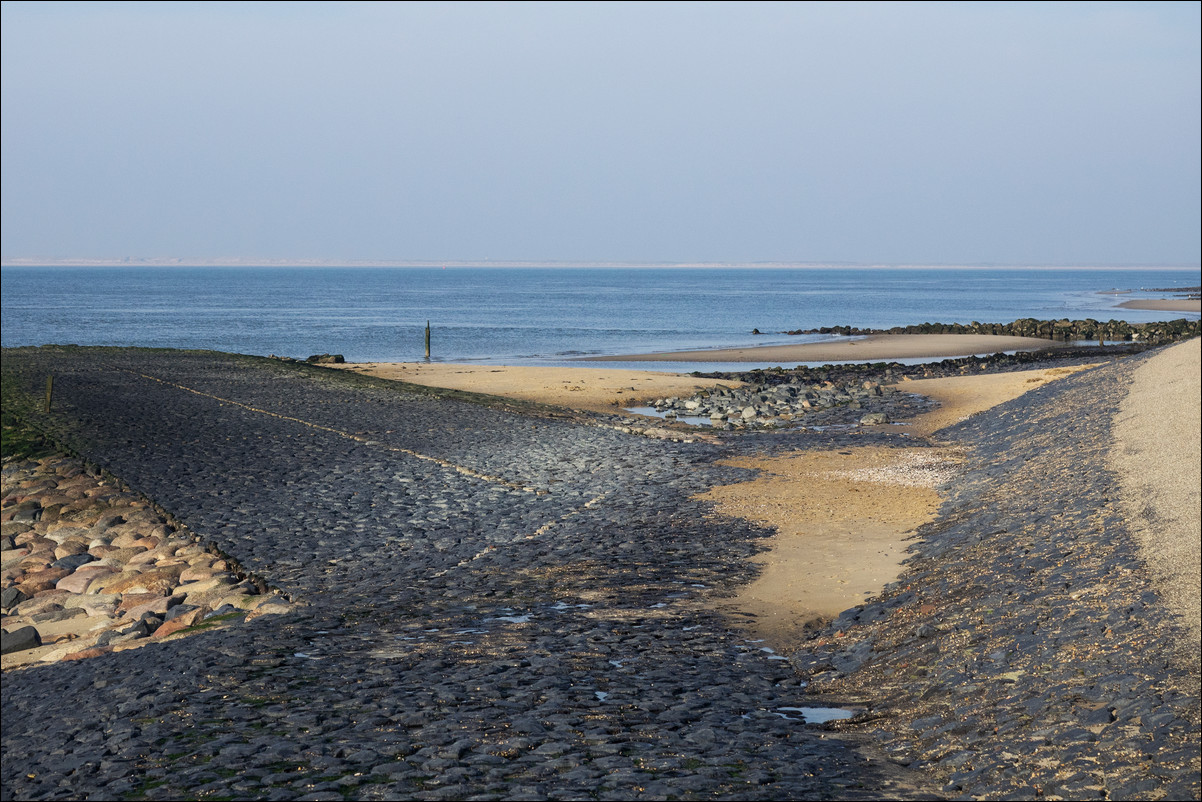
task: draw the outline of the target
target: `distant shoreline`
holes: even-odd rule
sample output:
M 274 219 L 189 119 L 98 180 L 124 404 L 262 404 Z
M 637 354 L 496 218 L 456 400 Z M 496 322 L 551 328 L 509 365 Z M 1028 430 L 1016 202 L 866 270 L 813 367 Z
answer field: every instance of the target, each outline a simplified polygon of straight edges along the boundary
M 402 260 L 258 259 L 199 259 L 168 257 L 150 257 L 143 259 L 99 259 L 77 258 L 54 259 L 12 258 L 0 260 L 0 267 L 181 267 L 336 268 L 340 267 L 445 268 L 575 268 L 652 269 L 834 269 L 867 270 L 885 269 L 944 270 L 1046 270 L 1114 271 L 1137 270 L 1198 271 L 1199 265 L 1042 265 L 978 264 L 909 264 L 765 261 L 761 262 L 698 262 L 517 260 L 507 261 L 479 260 Z
M 830 343 L 809 343 L 626 355 L 586 357 L 581 362 L 651 362 L 655 361 L 688 362 L 814 362 L 825 361 L 836 362 L 967 356 L 1012 351 L 1036 350 L 1064 345 L 1040 338 L 1000 335 L 959 334 L 884 334 Z

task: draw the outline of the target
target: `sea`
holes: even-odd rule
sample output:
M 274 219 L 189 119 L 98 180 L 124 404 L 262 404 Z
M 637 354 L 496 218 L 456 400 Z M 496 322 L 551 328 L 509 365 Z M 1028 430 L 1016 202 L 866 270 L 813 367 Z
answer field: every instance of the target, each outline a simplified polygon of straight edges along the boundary
M 426 328 L 431 330 L 431 362 L 577 366 L 579 357 L 821 341 L 829 336 L 785 336 L 784 331 L 845 325 L 876 329 L 929 322 L 1008 322 L 1021 318 L 1149 321 L 1199 317 L 1195 314 L 1119 309 L 1125 300 L 1162 296 L 1159 290 L 1200 285 L 1199 268 L 1125 268 L 651 267 L 465 267 L 433 265 L 422 267 L 285 267 L 7 266 L 0 269 L 0 338 L 4 347 L 51 344 L 169 347 L 303 358 L 320 353 L 341 353 L 347 361 L 423 361 Z M 630 362 L 606 365 L 656 370 L 747 369 L 751 364 Z

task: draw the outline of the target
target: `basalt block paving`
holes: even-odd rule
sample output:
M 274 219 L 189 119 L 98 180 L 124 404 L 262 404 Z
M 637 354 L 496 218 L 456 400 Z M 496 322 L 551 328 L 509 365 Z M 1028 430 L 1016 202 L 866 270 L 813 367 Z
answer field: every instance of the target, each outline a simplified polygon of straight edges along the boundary
M 301 603 L 293 610 L 130 650 L 125 640 L 81 650 L 92 657 L 5 673 L 1 790 L 6 798 L 139 798 L 222 797 L 276 799 L 647 798 L 876 798 L 942 796 L 950 770 L 976 771 L 968 759 L 927 771 L 905 744 L 860 723 L 882 712 L 910 722 L 902 703 L 942 677 L 905 675 L 905 692 L 841 691 L 803 656 L 826 654 L 817 640 L 786 655 L 750 638 L 711 611 L 710 602 L 755 575 L 750 559 L 770 533 L 739 520 L 717 518 L 694 496 L 711 485 L 737 481 L 748 473 L 716 464 L 733 453 L 891 439 L 887 432 L 774 433 L 692 443 L 653 440 L 530 407 L 412 388 L 299 364 L 202 352 L 46 348 L 6 350 L 3 376 L 36 397 L 48 373 L 56 376 L 54 409 L 42 422 L 61 441 L 124 481 L 250 573 Z M 1047 757 L 1025 747 L 1041 734 L 1021 721 L 992 735 L 1028 776 Z M 1143 656 L 1083 653 L 1084 668 L 1126 674 L 1144 669 Z M 1090 724 L 1055 733 L 1063 747 L 1104 763 L 1111 758 L 1082 735 Z M 801 710 L 849 704 L 866 713 L 843 723 L 807 724 Z M 857 637 L 831 661 L 872 670 L 874 640 Z M 1017 665 L 1007 686 L 1019 705 L 1049 691 Z M 1126 778 L 1163 788 L 1179 779 L 1146 772 Z M 998 618 L 1031 602 L 1019 597 L 998 601 Z M 1086 787 L 1093 775 L 1073 776 L 1062 787 Z M 20 522 L 34 522 L 38 514 L 26 503 Z M 981 487 L 1010 480 L 993 474 L 979 480 Z M 38 612 L 55 612 L 36 596 Z
M 698 796 L 736 798 L 915 795 L 915 784 L 857 739 L 829 739 L 783 708 L 805 707 L 806 692 L 787 663 L 710 613 L 705 601 L 753 575 L 749 561 L 767 533 L 738 521 L 715 521 L 692 496 L 712 481 L 745 473 L 713 464 L 723 455 L 711 445 L 654 441 L 575 421 L 419 392 L 310 367 L 208 354 L 40 350 L 25 362 L 5 356 L 6 377 L 55 373 L 55 435 L 139 491 L 261 578 L 303 603 L 295 610 L 130 651 L 114 650 L 85 660 L 30 668 L 5 676 L 5 795 L 172 798 L 181 796 L 393 798 Z

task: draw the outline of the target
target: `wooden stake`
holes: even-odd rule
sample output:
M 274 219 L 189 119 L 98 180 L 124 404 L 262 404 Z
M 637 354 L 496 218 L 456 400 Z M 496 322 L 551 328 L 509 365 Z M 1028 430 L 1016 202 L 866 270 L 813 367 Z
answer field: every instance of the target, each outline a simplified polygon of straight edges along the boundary
M 53 375 L 48 375 L 46 383 L 44 413 L 49 414 L 51 408 L 53 388 Z
M 431 336 L 430 323 L 428 320 L 425 332 L 425 356 L 426 360 L 430 360 L 431 351 L 430 346 Z

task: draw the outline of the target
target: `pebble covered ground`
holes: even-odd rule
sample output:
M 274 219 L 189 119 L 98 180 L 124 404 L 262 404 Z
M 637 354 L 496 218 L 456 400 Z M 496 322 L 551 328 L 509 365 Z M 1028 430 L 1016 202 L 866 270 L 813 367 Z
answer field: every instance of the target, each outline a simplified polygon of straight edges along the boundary
M 1041 495 L 1015 494 L 1010 507 L 990 506 L 1039 464 L 1039 453 L 1021 451 L 1034 413 L 1061 449 L 1100 434 L 1067 426 L 1113 380 L 1072 379 L 1081 399 L 1066 407 L 1051 386 L 1021 409 L 969 420 L 957 434 L 989 463 L 963 482 L 909 581 L 943 591 L 933 603 L 948 621 L 910 605 L 898 589 L 786 658 L 715 617 L 707 604 L 752 576 L 749 560 L 768 533 L 739 520 L 714 518 L 696 493 L 747 474 L 715 463 L 734 452 L 912 442 L 889 427 L 729 436 L 714 443 L 653 440 L 528 407 L 482 404 L 313 367 L 207 353 L 45 348 L 5 351 L 4 376 L 34 394 L 56 377 L 51 430 L 86 459 L 110 471 L 295 602 L 293 611 L 93 659 L 18 669 L 4 674 L 1 792 L 5 799 L 139 799 L 846 798 L 1007 795 L 1004 765 L 1022 776 L 1055 776 L 1050 760 L 1081 773 L 1041 787 L 1048 799 L 1120 772 L 1134 797 L 1197 791 L 1197 689 L 1181 689 L 1152 647 L 1171 643 L 1171 630 L 1138 566 L 1117 547 L 1077 563 L 1061 552 L 1013 575 L 1011 594 L 991 580 L 989 612 L 967 603 L 967 616 L 985 616 L 950 659 L 885 675 L 896 655 L 947 643 L 963 602 L 950 589 L 967 568 L 940 536 L 995 543 L 998 531 L 1021 532 L 1038 549 L 1059 548 L 1068 528 L 1078 550 L 1103 536 L 1088 526 L 1109 479 L 1068 455 L 1063 480 Z M 1115 649 L 1086 648 L 1099 622 L 1067 606 L 1054 641 L 1031 635 L 1010 657 L 992 646 L 1009 620 L 1056 621 L 1077 571 L 1126 576 L 1132 597 L 1085 596 L 1127 640 Z M 1144 752 L 1119 755 L 1087 722 L 1058 728 L 1043 715 L 1075 715 L 1095 675 L 1112 727 Z M 842 727 L 806 725 L 803 710 L 835 703 L 868 711 Z M 1066 657 L 1086 678 L 1056 684 L 1025 663 L 1028 649 L 1048 666 Z M 1006 659 L 1005 698 L 963 665 L 992 665 Z M 1114 515 L 1104 518 L 1104 539 L 1121 542 L 1124 524 Z M 980 723 L 1002 701 L 1014 714 L 1001 725 Z M 1130 620 L 1139 620 L 1148 641 L 1130 642 Z

